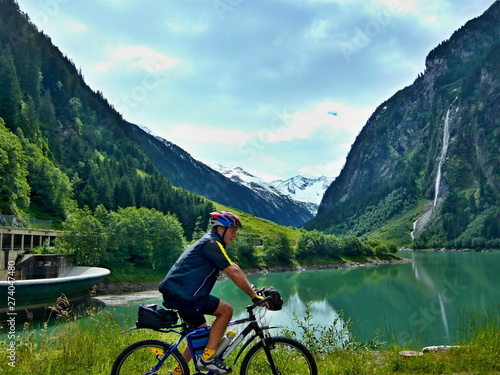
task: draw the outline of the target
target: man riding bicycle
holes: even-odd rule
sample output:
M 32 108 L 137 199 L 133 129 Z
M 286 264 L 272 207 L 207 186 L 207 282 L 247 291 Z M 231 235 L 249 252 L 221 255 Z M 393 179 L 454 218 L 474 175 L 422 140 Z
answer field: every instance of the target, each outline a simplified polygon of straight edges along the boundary
M 219 211 L 210 214 L 209 224 L 212 229 L 186 250 L 172 267 L 158 287 L 162 294 L 167 307 L 178 310 L 180 316 L 189 324 L 194 327 L 200 327 L 208 325 L 204 315 L 215 315 L 215 320 L 212 324 L 209 339 L 203 354 L 195 359 L 197 367 L 201 370 L 224 374 L 230 373 L 231 369 L 215 356 L 217 346 L 224 334 L 228 324 L 232 317 L 233 309 L 230 304 L 210 294 L 213 287 L 221 270 L 244 292 L 251 298 L 253 303 L 258 303 L 263 297 L 257 295 L 244 273 L 228 256 L 225 249 L 232 244 L 237 235 L 238 228 L 242 228 L 240 219 L 235 215 L 229 212 Z M 183 354 L 188 362 L 192 357 L 188 347 Z M 176 368 L 173 373 L 176 375 L 181 374 L 180 368 Z

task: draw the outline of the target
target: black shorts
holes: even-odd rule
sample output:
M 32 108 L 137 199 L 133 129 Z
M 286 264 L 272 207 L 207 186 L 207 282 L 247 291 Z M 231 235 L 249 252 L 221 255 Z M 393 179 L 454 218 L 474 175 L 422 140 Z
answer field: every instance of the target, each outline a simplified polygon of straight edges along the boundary
M 182 305 L 177 302 L 177 300 L 175 304 L 164 303 L 168 306 L 177 309 L 182 319 L 192 327 L 198 327 L 206 323 L 205 315 L 214 315 L 214 314 L 218 307 L 220 302 L 220 298 L 210 295 L 202 299 L 197 301 L 195 305 L 187 303 Z

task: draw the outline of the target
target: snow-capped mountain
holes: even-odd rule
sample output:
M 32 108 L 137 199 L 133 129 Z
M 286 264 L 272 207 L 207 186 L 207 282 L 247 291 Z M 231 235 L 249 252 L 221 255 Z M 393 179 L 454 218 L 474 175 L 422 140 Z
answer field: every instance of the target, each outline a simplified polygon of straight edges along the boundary
M 286 196 L 295 201 L 301 204 L 309 210 L 313 216 L 317 211 L 322 198 L 325 191 L 334 179 L 329 177 L 323 176 L 316 178 L 308 178 L 301 176 L 296 176 L 286 180 L 279 180 L 267 182 L 260 178 L 255 176 L 239 167 L 234 168 L 230 168 L 219 165 L 214 167 L 219 172 L 233 181 L 241 184 L 250 188 L 261 195 L 265 195 L 272 194 L 280 196 Z
M 272 186 L 283 194 L 288 195 L 295 200 L 310 205 L 310 211 L 315 215 L 323 197 L 324 193 L 331 183 L 333 182 L 334 178 L 323 176 L 316 178 L 307 178 L 299 175 L 286 180 L 277 180 L 270 183 Z

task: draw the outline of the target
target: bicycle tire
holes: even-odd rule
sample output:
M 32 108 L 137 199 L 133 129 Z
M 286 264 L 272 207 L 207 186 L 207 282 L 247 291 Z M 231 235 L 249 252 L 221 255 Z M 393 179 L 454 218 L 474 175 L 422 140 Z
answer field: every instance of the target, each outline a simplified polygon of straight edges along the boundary
M 271 348 L 271 356 L 277 367 L 279 374 L 284 375 L 298 374 L 303 375 L 317 375 L 317 365 L 310 351 L 301 343 L 294 339 L 278 336 L 280 337 L 271 337 L 266 340 Z M 272 370 L 265 352 L 263 343 L 259 342 L 251 348 L 245 356 L 242 363 L 240 371 L 240 375 L 263 375 L 272 374 Z
M 177 365 L 181 367 L 183 375 L 190 375 L 189 368 L 184 356 L 176 348 L 170 355 L 160 369 L 156 372 L 151 372 L 154 366 L 156 366 L 165 353 L 167 353 L 173 348 L 171 344 L 161 340 L 155 339 L 144 339 L 131 344 L 122 351 L 114 362 L 111 375 L 135 375 L 139 374 L 150 375 L 168 375 L 170 370 L 172 372 Z

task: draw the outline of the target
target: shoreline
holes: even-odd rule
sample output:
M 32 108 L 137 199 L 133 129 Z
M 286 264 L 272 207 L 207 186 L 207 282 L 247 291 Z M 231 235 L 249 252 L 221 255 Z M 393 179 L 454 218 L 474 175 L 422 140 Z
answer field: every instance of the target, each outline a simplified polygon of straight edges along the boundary
M 411 252 L 409 251 L 418 252 L 496 252 L 500 251 L 500 249 L 449 249 L 445 248 L 435 249 L 410 249 L 402 248 L 397 251 L 406 251 Z
M 372 267 L 380 265 L 406 263 L 411 262 L 411 259 L 402 258 L 402 259 L 381 260 L 377 259 L 362 261 L 350 261 L 339 264 L 325 264 L 280 266 L 244 269 L 243 271 L 247 276 L 261 274 L 288 272 L 300 272 L 309 270 L 346 269 L 353 269 L 361 267 Z M 103 282 L 99 283 L 94 287 L 95 297 L 99 298 L 100 296 L 151 291 L 156 291 L 161 280 L 156 281 L 138 282 Z M 227 276 L 223 274 L 219 276 L 219 280 L 226 280 Z

